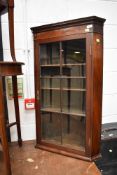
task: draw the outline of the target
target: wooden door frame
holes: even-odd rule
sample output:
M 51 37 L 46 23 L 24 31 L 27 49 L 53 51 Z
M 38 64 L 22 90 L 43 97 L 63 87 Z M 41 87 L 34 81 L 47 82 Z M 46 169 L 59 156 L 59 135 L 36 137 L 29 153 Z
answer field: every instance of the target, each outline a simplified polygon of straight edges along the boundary
M 91 116 L 92 118 L 91 111 L 91 97 L 92 87 L 90 81 L 91 83 L 92 77 L 92 57 L 91 53 L 90 48 L 92 44 L 92 38 L 91 33 L 78 33 L 80 34 L 71 35 L 63 37 L 56 37 L 47 39 L 35 40 L 34 43 L 35 62 L 35 89 L 36 107 L 36 112 L 35 110 L 36 116 L 36 127 L 37 143 L 36 147 L 39 147 L 43 149 L 43 147 L 47 149 L 48 146 L 51 147 L 51 151 L 52 151 L 52 147 L 56 149 L 56 152 L 58 152 L 57 149 L 74 153 L 75 154 L 81 154 L 79 155 L 81 156 L 77 155 L 77 157 L 83 157 L 82 158 L 87 160 L 91 160 L 91 145 L 92 147 L 91 140 L 92 135 L 91 122 Z M 40 90 L 40 83 L 39 79 L 40 75 L 40 66 L 36 66 L 39 65 L 40 65 L 39 52 L 39 45 L 45 43 L 58 42 L 67 41 L 65 40 L 82 39 L 80 38 L 85 38 L 86 40 L 86 80 L 86 139 L 85 152 L 74 150 L 60 146 L 48 143 L 45 141 L 41 141 L 41 121 L 40 102 L 40 96 L 39 98 Z M 75 157 L 71 155 L 73 154 L 70 155 L 73 157 Z

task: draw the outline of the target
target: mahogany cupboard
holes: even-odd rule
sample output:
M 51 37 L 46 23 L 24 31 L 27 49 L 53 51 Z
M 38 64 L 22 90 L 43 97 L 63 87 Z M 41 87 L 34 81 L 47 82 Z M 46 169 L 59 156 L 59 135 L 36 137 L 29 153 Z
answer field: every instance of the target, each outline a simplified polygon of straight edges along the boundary
M 98 157 L 100 154 L 101 127 L 102 105 L 102 88 L 103 66 L 103 26 L 105 19 L 94 16 L 52 24 L 31 28 L 34 36 L 34 50 L 35 84 L 36 112 L 36 133 L 37 141 L 36 147 L 39 148 L 73 157 L 88 160 L 92 160 Z

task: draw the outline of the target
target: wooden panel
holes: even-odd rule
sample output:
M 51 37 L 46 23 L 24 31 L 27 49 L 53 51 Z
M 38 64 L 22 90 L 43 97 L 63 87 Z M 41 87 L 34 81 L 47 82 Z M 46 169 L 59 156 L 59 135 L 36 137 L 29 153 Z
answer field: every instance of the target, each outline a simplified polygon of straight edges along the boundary
M 86 33 L 85 28 L 86 30 L 86 25 L 82 26 L 71 27 L 62 29 L 61 29 L 49 31 L 47 32 L 43 32 L 35 35 L 35 40 L 39 39 L 39 40 L 43 39 L 47 39 L 59 37 L 63 37 L 75 34 L 84 33 Z
M 39 63 L 39 46 L 37 42 L 35 40 L 34 47 L 34 51 L 35 49 L 34 53 L 34 57 L 35 57 L 34 61 L 34 65 L 35 69 L 34 68 L 35 87 L 35 107 L 36 111 L 35 109 L 36 123 L 36 130 L 37 144 L 40 142 L 41 138 L 41 123 L 40 108 L 40 98 L 39 98 L 40 96 L 39 91 L 40 87 L 39 76 L 40 76 L 39 74 L 40 70 Z
M 91 100 L 93 95 L 92 92 L 92 81 L 93 77 L 92 68 L 92 58 L 93 60 L 91 51 L 92 39 L 92 33 L 89 34 L 87 34 L 86 49 L 86 64 L 87 62 L 86 69 L 86 76 L 87 74 L 86 85 L 87 92 L 86 99 L 86 117 L 87 115 L 86 120 L 86 155 L 89 157 L 91 157 L 92 141 L 92 113 Z
M 24 64 L 22 63 L 16 62 L 18 63 L 14 62 L 16 63 L 12 62 L 0 62 L 0 75 L 3 76 L 7 76 L 18 75 L 22 75 L 22 67 L 20 67 Z
M 40 148 L 40 149 L 49 151 L 55 153 L 60 154 L 71 157 L 81 159 L 88 161 L 91 161 L 90 158 L 86 157 L 84 154 L 84 152 L 71 150 L 63 147 L 59 147 L 58 145 L 51 145 L 47 143 L 40 143 L 42 144 L 38 144 L 37 143 L 36 148 Z
M 79 34 L 65 35 L 57 37 L 46 38 L 42 39 L 38 38 L 40 39 L 36 40 L 39 44 L 44 43 L 55 42 L 60 41 L 64 41 L 76 39 L 85 38 L 85 33 L 79 33 Z
M 3 91 L 2 78 L 0 75 L 0 99 L 3 99 L 1 100 L 0 101 L 0 136 L 2 143 L 3 149 L 3 153 L 5 165 L 6 175 L 11 175 L 11 172 L 10 159 L 8 146 L 6 132 L 5 126 L 5 122 L 4 109 L 5 111 L 4 106 L 4 102 Z
M 63 37 L 67 39 L 68 35 L 70 37 L 72 35 L 74 35 L 74 38 L 78 36 L 77 35 L 89 33 L 93 32 L 102 33 L 103 29 L 102 26 L 99 26 L 91 24 L 92 25 L 87 25 L 77 26 L 65 28 L 57 29 L 50 31 L 40 33 L 34 34 L 34 39 L 40 41 L 45 40 L 43 39 L 49 40 L 53 39 L 54 40 L 58 38 L 58 40 L 62 40 L 61 41 L 63 40 L 62 36 Z
M 99 34 L 94 34 L 93 38 L 92 49 L 93 58 L 92 62 L 93 74 L 93 94 L 92 108 L 93 112 L 92 125 L 93 126 L 92 129 L 92 155 L 95 155 L 99 153 L 100 152 L 101 136 L 101 130 L 102 112 L 102 89 L 103 71 L 103 36 Z

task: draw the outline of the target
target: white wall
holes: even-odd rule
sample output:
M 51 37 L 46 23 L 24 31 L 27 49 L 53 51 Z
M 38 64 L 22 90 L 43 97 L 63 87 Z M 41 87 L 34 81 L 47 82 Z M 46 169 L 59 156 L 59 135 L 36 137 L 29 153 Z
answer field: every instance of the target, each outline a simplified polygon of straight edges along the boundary
M 104 29 L 104 74 L 103 85 L 104 83 L 103 92 L 103 123 L 113 122 L 117 122 L 117 78 L 117 40 L 116 36 L 117 30 L 117 1 L 113 0 L 109 1 L 99 0 L 81 0 L 83 1 L 77 0 L 44 0 L 15 0 L 15 34 L 16 54 L 17 60 L 25 62 L 25 65 L 23 69 L 24 75 L 24 94 L 25 98 L 34 97 L 34 88 L 33 83 L 34 85 L 33 60 L 33 41 L 32 34 L 29 27 L 41 25 L 49 23 L 57 22 L 71 19 L 96 15 L 100 17 L 106 18 L 106 21 Z M 24 100 L 19 100 L 20 104 L 21 118 L 21 124 L 22 134 L 23 140 L 35 139 L 35 118 L 34 111 L 25 111 L 24 106 Z M 7 14 L 2 16 L 2 30 L 3 36 L 4 60 L 11 60 L 9 49 L 8 23 Z M 14 121 L 14 114 L 13 101 L 9 99 L 8 103 L 8 107 L 10 115 L 10 121 Z M 16 140 L 17 137 L 16 132 L 16 128 L 11 128 L 12 140 Z

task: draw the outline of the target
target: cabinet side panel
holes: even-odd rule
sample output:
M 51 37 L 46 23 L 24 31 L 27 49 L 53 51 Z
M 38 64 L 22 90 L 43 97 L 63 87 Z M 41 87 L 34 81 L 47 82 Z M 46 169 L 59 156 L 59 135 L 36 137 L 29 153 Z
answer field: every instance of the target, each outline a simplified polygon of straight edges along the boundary
M 103 36 L 100 34 L 94 34 L 93 38 L 92 49 L 92 53 L 93 57 L 92 61 L 93 75 L 93 99 L 92 103 L 93 111 L 93 116 L 92 121 L 93 119 L 92 132 L 92 156 L 95 156 L 100 153 L 101 135 L 101 130 L 102 112 L 102 89 L 103 71 Z
M 40 126 L 40 103 L 39 99 L 40 101 L 39 96 L 39 85 L 40 87 L 39 83 L 40 85 L 39 80 L 39 45 L 35 39 L 34 44 L 34 69 L 35 85 L 35 108 L 36 124 L 36 136 L 37 144 L 39 143 L 40 139 L 40 134 L 41 136 L 40 131 L 41 131 Z
M 92 105 L 93 89 L 92 91 L 93 87 L 93 83 L 92 82 L 93 78 L 92 63 L 92 51 L 91 53 L 92 47 L 92 40 L 93 34 L 91 33 L 87 33 L 87 41 L 86 48 L 87 52 L 86 56 L 87 55 L 86 59 L 87 59 L 86 67 L 86 71 L 87 79 L 86 78 L 87 83 L 86 83 L 87 85 L 86 90 L 87 88 L 86 103 L 86 155 L 87 157 L 91 157 L 92 151 L 92 128 L 93 124 L 92 119 Z

